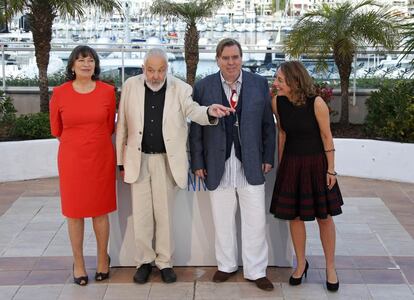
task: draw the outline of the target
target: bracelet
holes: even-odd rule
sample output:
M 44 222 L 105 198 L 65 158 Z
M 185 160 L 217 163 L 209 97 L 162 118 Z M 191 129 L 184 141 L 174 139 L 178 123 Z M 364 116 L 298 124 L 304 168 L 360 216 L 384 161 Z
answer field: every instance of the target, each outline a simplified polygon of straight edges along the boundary
M 335 148 L 330 149 L 323 151 L 325 152 L 334 152 L 335 150 Z
M 334 176 L 338 175 L 336 174 L 338 173 L 334 171 L 333 173 L 332 173 L 328 171 L 327 170 L 327 174 Z

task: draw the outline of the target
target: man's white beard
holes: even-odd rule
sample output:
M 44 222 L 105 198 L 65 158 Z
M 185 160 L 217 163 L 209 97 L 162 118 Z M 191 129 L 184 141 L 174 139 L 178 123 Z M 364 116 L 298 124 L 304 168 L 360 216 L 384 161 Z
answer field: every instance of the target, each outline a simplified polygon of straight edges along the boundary
M 144 74 L 144 79 L 146 84 L 152 91 L 156 92 L 160 90 L 163 86 L 165 84 L 166 78 L 164 78 L 164 79 L 161 83 L 155 84 L 153 84 L 147 80 L 146 76 Z

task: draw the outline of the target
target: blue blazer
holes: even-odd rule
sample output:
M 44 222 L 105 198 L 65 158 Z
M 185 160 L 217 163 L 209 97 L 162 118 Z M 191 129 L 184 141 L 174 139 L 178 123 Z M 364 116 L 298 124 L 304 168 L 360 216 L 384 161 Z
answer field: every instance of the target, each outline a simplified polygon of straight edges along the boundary
M 263 184 L 265 180 L 262 168 L 263 163 L 274 165 L 275 145 L 275 125 L 271 105 L 271 99 L 267 80 L 261 76 L 248 72 L 242 71 L 242 107 L 240 129 L 242 164 L 248 184 L 257 185 Z M 218 186 L 224 173 L 226 150 L 226 136 L 224 119 L 220 119 L 218 126 L 201 126 L 196 123 L 192 122 L 190 128 L 190 138 L 191 166 L 192 170 L 207 169 L 206 185 L 209 190 L 215 190 Z M 196 83 L 193 93 L 193 99 L 201 105 L 208 106 L 215 103 L 222 104 L 222 85 L 220 73 L 218 72 L 204 78 Z

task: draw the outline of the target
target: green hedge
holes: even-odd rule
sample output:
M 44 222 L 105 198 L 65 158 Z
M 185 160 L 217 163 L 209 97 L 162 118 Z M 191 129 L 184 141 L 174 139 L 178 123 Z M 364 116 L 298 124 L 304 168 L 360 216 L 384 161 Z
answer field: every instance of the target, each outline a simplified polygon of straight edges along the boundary
M 33 114 L 23 115 L 17 118 L 16 119 L 12 128 L 11 132 L 11 136 L 15 138 L 22 139 L 38 139 L 51 138 L 51 135 L 49 121 L 49 113 L 37 113 Z
M 14 86 L 12 87 L 22 86 L 35 87 L 39 86 L 39 80 L 37 76 L 33 78 L 23 77 L 18 76 L 16 77 L 11 76 L 6 78 L 6 86 Z M 57 86 L 62 84 L 67 81 L 65 73 L 56 73 L 48 76 L 48 83 L 50 87 Z M 117 86 L 121 86 L 121 79 L 119 75 L 113 76 L 105 75 L 101 75 L 100 80 L 113 82 L 113 84 Z
M 368 88 L 375 89 L 380 87 L 384 85 L 391 85 L 397 82 L 402 81 L 402 79 L 393 79 L 381 77 L 374 78 L 358 78 L 356 84 L 357 88 Z M 11 76 L 6 78 L 6 86 L 28 86 L 35 87 L 39 85 L 39 81 L 37 76 L 33 78 L 21 77 L 15 77 Z M 57 86 L 65 82 L 66 80 L 65 74 L 62 72 L 48 76 L 49 86 Z M 101 74 L 101 80 L 111 81 L 118 87 L 122 86 L 121 77 L 116 73 L 111 74 Z M 328 80 L 330 86 L 336 88 L 340 88 L 340 80 Z M 185 74 L 181 73 L 172 74 L 186 82 Z M 196 82 L 201 79 L 208 75 L 207 73 L 203 74 L 198 74 L 196 77 Z M 350 79 L 350 84 L 352 88 L 353 83 L 353 79 Z M 269 85 L 273 84 L 273 79 L 269 80 Z
M 388 84 L 383 86 L 376 92 L 372 92 L 366 103 L 368 111 L 365 126 L 368 134 L 384 139 L 401 142 L 414 142 L 414 80 L 405 80 L 397 82 L 393 85 Z

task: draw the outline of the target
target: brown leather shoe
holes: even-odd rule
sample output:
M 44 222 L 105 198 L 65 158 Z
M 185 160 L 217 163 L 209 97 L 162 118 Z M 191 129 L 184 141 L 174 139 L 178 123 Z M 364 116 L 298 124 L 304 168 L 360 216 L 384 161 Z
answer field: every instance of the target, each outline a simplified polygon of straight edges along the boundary
M 274 288 L 273 284 L 266 278 L 268 277 L 264 277 L 254 280 L 255 283 L 258 288 L 265 291 L 272 291 Z
M 231 272 L 232 273 L 225 272 L 218 270 L 214 275 L 212 281 L 218 283 L 224 282 L 228 280 L 229 278 L 237 273 L 237 271 Z

